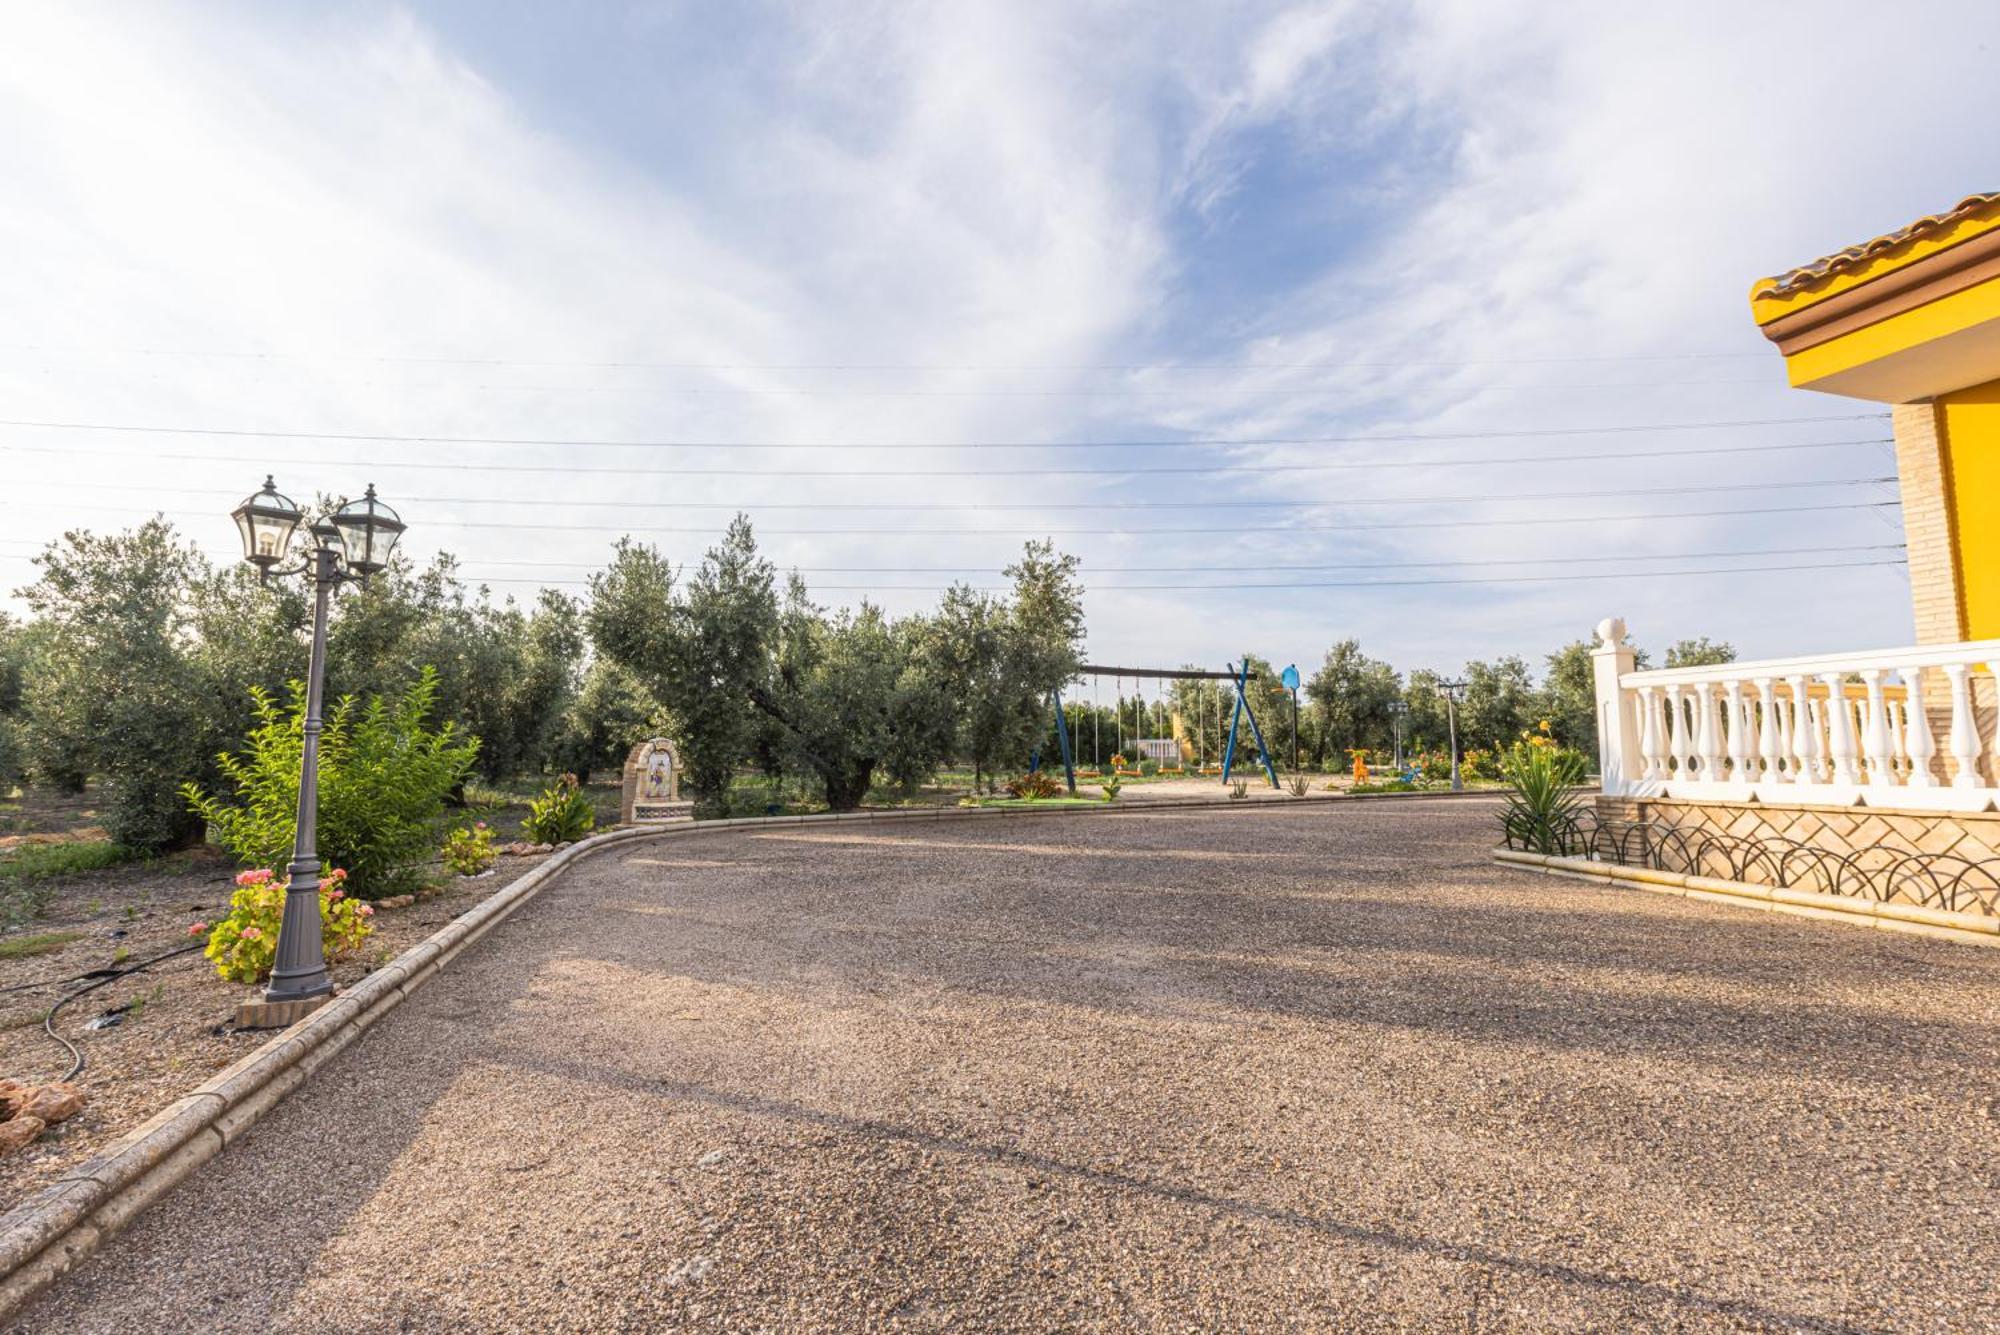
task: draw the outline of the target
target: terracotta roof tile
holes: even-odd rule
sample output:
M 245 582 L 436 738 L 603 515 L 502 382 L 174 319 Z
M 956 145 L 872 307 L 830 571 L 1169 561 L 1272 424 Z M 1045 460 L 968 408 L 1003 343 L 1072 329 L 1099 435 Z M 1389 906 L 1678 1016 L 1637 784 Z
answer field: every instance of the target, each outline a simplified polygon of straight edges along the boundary
M 1758 295 L 1781 297 L 1790 295 L 1822 280 L 1857 269 L 1871 260 L 1915 240 L 1934 234 L 2000 203 L 2000 191 L 1970 195 L 1946 212 L 1921 218 L 1895 231 L 1861 244 L 1849 247 L 1779 275 L 1770 288 L 1760 288 Z

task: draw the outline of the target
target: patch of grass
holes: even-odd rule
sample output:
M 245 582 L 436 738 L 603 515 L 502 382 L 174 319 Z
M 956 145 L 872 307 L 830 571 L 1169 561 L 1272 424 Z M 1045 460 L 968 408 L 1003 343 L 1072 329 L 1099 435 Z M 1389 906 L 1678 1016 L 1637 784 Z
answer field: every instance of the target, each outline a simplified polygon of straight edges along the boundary
M 979 799 L 975 804 L 980 809 L 1008 809 L 1085 806 L 1093 807 L 1101 805 L 1101 799 L 1060 796 L 1056 797 L 1029 799 L 1009 798 Z
M 80 931 L 57 931 L 19 937 L 8 940 L 0 940 L 0 960 L 26 958 L 48 954 L 60 949 L 65 945 L 86 935 Z
M 118 844 L 102 842 L 72 842 L 66 843 L 23 845 L 11 854 L 0 858 L 0 880 L 34 881 L 95 871 L 137 860 L 141 855 Z

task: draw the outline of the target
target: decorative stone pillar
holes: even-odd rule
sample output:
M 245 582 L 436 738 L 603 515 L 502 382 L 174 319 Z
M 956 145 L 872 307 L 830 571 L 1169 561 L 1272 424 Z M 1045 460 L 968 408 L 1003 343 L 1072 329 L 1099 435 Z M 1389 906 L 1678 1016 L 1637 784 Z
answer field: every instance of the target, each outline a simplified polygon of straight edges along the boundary
M 1650 757 L 1644 756 L 1632 709 L 1626 706 L 1620 684 L 1621 676 L 1636 669 L 1635 652 L 1623 642 L 1627 630 L 1622 618 L 1606 618 L 1597 627 L 1599 643 L 1592 653 L 1600 750 L 1600 771 L 1603 793 L 1617 795 L 1635 790 L 1640 779 L 1648 773 Z

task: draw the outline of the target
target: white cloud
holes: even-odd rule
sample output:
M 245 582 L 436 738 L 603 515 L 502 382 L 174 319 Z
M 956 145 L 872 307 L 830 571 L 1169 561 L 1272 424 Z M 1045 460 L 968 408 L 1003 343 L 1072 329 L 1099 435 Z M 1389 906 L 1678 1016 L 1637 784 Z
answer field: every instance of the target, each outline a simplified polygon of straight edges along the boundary
M 222 549 L 227 503 L 275 459 L 298 492 L 359 486 L 368 460 L 453 457 L 461 471 L 376 476 L 403 504 L 417 548 L 450 547 L 479 570 L 506 558 L 590 561 L 626 526 L 721 524 L 723 512 L 620 512 L 589 501 L 1078 502 L 1143 494 L 1143 480 L 812 481 L 788 468 L 972 466 L 975 460 L 868 448 L 886 440 L 1065 439 L 1108 433 L 1332 434 L 1807 415 L 1843 405 L 1788 392 L 1743 303 L 1750 279 L 1902 222 L 1989 183 L 1977 137 L 1938 133 L 1940 89 L 1965 125 L 1994 110 L 1981 7 L 1883 34 L 1864 11 L 1458 5 L 1403 10 L 1355 3 L 1159 15 L 994 6 L 806 8 L 740 53 L 758 91 L 716 102 L 713 118 L 598 145 L 421 18 L 47 4 L 17 9 L 0 68 L 0 312 L 0 417 L 470 435 L 854 442 L 840 455 L 706 457 L 772 468 L 768 478 L 561 478 L 481 472 L 479 463 L 633 464 L 633 453 L 67 435 L 0 429 L 0 445 L 73 446 L 101 457 L 1 453 L 0 585 L 20 582 L 25 545 L 68 525 L 129 523 L 153 497 Z M 1758 583 L 1715 580 L 1092 597 L 1092 653 L 1129 659 L 1219 661 L 1246 648 L 1306 662 L 1347 633 L 1406 664 L 1550 647 L 1616 610 L 1648 641 L 1704 632 L 1768 653 L 1899 640 L 1908 630 L 1899 574 L 1878 570 Z M 1417 561 L 1792 545 L 1899 533 L 1869 518 L 1413 530 L 1343 535 L 1271 532 L 1262 511 L 1175 514 L 1190 527 L 1245 519 L 1241 535 L 1169 539 L 1093 533 L 1068 540 L 1094 565 L 1205 565 L 1249 578 L 1287 562 Z M 1359 524 L 1399 517 L 1354 498 L 1774 480 L 1864 467 L 1857 454 L 1301 475 L 1207 487 L 1205 497 L 1321 500 Z M 890 536 L 899 527 L 1135 528 L 1167 517 L 1045 509 L 983 516 L 795 512 L 752 506 L 761 529 L 880 526 L 878 535 L 770 538 L 781 560 L 824 566 L 1001 564 L 1015 544 L 1004 538 Z M 1189 304 L 1211 267 L 1261 259 L 1181 250 L 1185 230 L 1280 208 L 1326 231 L 1327 253 L 1225 335 Z M 1299 144 L 1340 147 L 1352 176 L 1324 197 L 1258 195 L 1246 173 L 1257 136 L 1277 126 Z M 1197 361 L 1469 363 L 1225 374 L 1020 370 L 1159 360 L 1190 324 L 1203 330 Z M 1339 458 L 1564 453 L 1592 443 L 1527 441 L 1336 451 Z M 1735 361 L 1490 363 L 1518 359 L 1719 351 L 1762 354 Z M 603 531 L 531 534 L 447 526 L 514 515 Z M 480 495 L 562 500 L 569 506 L 500 512 L 424 498 Z M 108 459 L 110 451 L 244 455 L 235 463 Z M 131 349 L 305 353 L 260 359 L 134 355 Z M 574 366 L 628 360 L 725 366 L 708 372 Z M 925 373 L 796 369 L 832 363 L 957 367 Z M 369 355 L 494 359 L 494 366 L 367 360 Z M 1328 451 L 1267 448 L 1234 457 L 1296 462 Z M 978 465 L 1028 467 L 1049 455 L 993 452 Z M 659 539 L 676 556 L 699 551 L 692 535 Z M 1757 504 L 1746 496 L 1635 509 Z M 134 489 L 65 494 L 72 480 Z

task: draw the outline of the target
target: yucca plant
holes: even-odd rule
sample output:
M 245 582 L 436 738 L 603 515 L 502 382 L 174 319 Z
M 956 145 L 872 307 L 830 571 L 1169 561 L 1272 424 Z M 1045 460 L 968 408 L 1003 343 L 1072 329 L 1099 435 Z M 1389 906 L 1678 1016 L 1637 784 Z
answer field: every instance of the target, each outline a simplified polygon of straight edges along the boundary
M 1536 731 L 1527 732 L 1509 748 L 1501 762 L 1501 774 L 1507 784 L 1506 807 L 1501 817 L 1508 846 L 1547 855 L 1562 855 L 1574 851 L 1577 841 L 1577 818 L 1589 800 L 1580 788 L 1588 769 L 1582 753 L 1560 746 L 1550 733 L 1548 721 L 1544 720 Z

